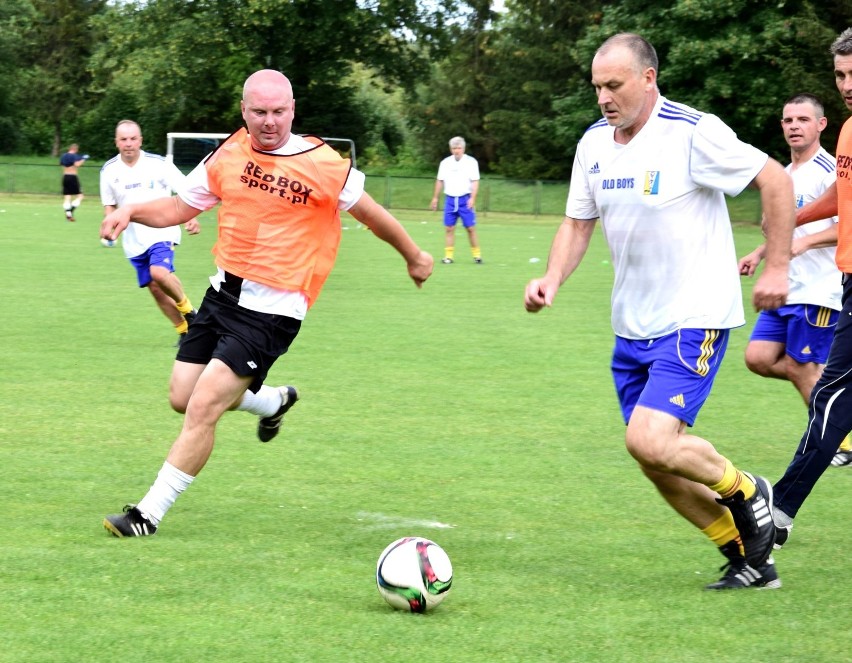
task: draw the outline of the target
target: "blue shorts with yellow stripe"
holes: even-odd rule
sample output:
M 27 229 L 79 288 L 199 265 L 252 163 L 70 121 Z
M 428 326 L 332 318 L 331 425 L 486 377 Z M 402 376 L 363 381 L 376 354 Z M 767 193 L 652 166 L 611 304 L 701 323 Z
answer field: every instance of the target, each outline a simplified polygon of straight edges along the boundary
M 616 337 L 611 367 L 617 393 L 625 424 L 629 421 L 636 405 L 668 413 L 691 426 L 709 394 L 727 347 L 729 330 L 697 329 L 688 328 L 679 330 L 658 338 L 637 340 Z
M 839 314 L 839 312 L 830 308 L 807 304 L 791 304 L 772 311 L 763 311 L 759 314 L 750 338 L 751 341 L 766 341 L 780 343 L 786 346 L 785 353 L 799 363 L 809 363 L 826 364 Z

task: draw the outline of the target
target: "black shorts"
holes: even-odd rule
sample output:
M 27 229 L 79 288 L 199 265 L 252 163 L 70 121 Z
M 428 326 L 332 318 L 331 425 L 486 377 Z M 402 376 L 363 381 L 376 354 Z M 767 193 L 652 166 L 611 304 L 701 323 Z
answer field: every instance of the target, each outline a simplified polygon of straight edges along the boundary
M 290 317 L 256 312 L 239 306 L 233 296 L 210 287 L 205 294 L 197 315 L 180 346 L 176 359 L 187 363 L 206 364 L 213 358 L 221 360 L 237 375 L 254 377 L 248 389 L 255 393 L 259 390 L 275 361 L 286 352 L 300 330 L 301 321 Z
M 81 191 L 80 181 L 78 176 L 74 174 L 64 174 L 62 182 L 63 195 L 79 195 Z

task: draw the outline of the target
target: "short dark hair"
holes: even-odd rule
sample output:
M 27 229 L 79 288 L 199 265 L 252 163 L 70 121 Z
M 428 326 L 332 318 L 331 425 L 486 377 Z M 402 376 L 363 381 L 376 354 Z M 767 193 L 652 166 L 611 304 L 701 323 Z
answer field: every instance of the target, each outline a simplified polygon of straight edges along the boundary
M 830 48 L 831 55 L 848 55 L 852 54 L 852 28 L 848 28 L 842 32 L 832 44 Z
M 658 72 L 659 70 L 659 62 L 657 54 L 653 46 L 645 39 L 639 35 L 634 33 L 619 33 L 607 39 L 598 49 L 596 54 L 602 53 L 614 46 L 623 46 L 629 49 L 636 57 L 637 62 L 642 69 L 652 68 Z
M 799 93 L 792 96 L 785 101 L 783 105 L 794 104 L 809 103 L 815 108 L 815 114 L 818 119 L 824 116 L 824 106 L 820 99 L 814 95 L 809 93 Z

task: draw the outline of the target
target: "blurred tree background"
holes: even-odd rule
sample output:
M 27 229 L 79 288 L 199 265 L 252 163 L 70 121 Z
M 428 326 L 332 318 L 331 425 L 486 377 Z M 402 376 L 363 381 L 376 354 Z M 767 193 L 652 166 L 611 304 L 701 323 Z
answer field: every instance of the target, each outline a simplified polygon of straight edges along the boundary
M 297 102 L 296 132 L 351 138 L 356 142 L 360 168 L 399 174 L 432 174 L 452 135 L 463 135 L 484 172 L 517 179 L 567 179 L 576 143 L 588 124 L 600 117 L 589 81 L 590 60 L 599 43 L 617 31 L 636 31 L 651 40 L 661 59 L 659 85 L 665 96 L 720 115 L 744 139 L 786 162 L 787 152 L 778 124 L 782 102 L 796 92 L 810 91 L 824 100 L 829 123 L 823 143 L 831 151 L 847 113 L 834 86 L 828 47 L 841 30 L 852 24 L 852 0 L 821 3 L 781 0 L 507 0 L 498 12 L 489 0 L 6 0 L 0 4 L 0 154 L 58 154 L 72 141 L 94 157 L 114 155 L 113 130 L 118 120 L 131 117 L 141 123 L 149 151 L 164 152 L 167 131 L 229 132 L 240 126 L 239 101 L 244 78 L 258 68 L 281 69 L 292 81 Z

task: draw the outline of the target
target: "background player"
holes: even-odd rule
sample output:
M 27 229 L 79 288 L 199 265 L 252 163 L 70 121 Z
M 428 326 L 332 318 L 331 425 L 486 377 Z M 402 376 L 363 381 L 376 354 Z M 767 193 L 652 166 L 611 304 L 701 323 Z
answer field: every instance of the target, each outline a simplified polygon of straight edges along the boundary
M 475 204 L 479 186 L 480 177 L 478 163 L 476 159 L 465 153 L 466 146 L 464 138 L 457 136 L 449 140 L 451 154 L 440 162 L 432 200 L 430 206 L 433 211 L 437 210 L 440 193 L 443 187 L 445 194 L 444 221 L 445 231 L 445 256 L 441 263 L 448 264 L 454 263 L 454 249 L 456 225 L 460 218 L 467 232 L 474 262 L 478 264 L 482 263 L 481 251 L 476 230 Z
M 100 193 L 105 215 L 109 215 L 119 207 L 168 197 L 183 184 L 184 176 L 172 163 L 160 156 L 142 151 L 142 134 L 139 125 L 131 120 L 122 120 L 116 126 L 115 143 L 120 153 L 107 161 L 100 171 Z M 175 272 L 174 248 L 181 240 L 181 227 L 155 228 L 136 223 L 130 223 L 122 236 L 122 245 L 126 256 L 136 270 L 139 287 L 147 287 L 161 311 L 170 320 L 181 340 L 196 314 Z M 201 230 L 197 219 L 191 219 L 186 224 L 187 233 L 196 234 Z
M 90 156 L 78 154 L 79 148 L 77 144 L 71 144 L 66 152 L 60 158 L 60 164 L 63 169 L 62 189 L 64 198 L 63 203 L 66 220 L 74 223 L 74 212 L 81 203 L 84 197 L 78 174 L 78 169 Z

